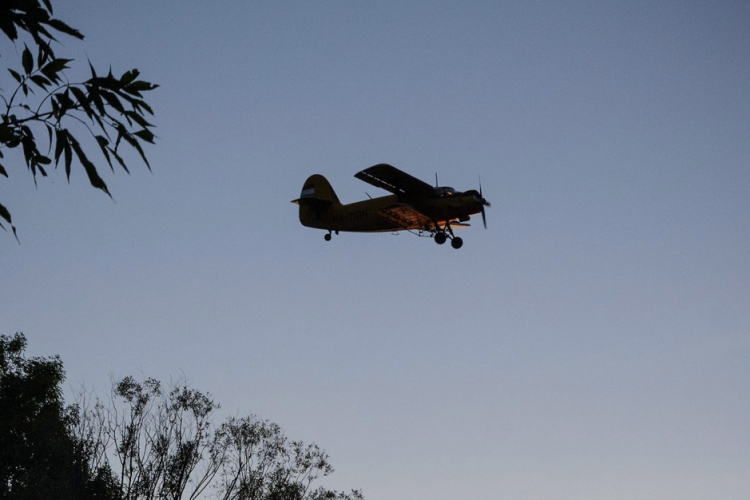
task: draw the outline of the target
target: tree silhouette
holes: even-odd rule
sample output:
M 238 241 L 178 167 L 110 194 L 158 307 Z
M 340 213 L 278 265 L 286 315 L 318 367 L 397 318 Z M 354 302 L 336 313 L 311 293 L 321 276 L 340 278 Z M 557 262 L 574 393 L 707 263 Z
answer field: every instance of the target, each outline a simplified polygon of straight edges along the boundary
M 156 500 L 215 498 L 222 500 L 363 500 L 361 491 L 341 492 L 315 485 L 318 480 L 334 473 L 327 453 L 316 445 L 289 439 L 277 424 L 254 416 L 231 417 L 216 426 L 211 418 L 219 407 L 209 394 L 191 388 L 183 379 L 166 385 L 152 378 L 139 381 L 130 376 L 113 381 L 110 396 L 104 400 L 82 390 L 75 405 L 65 406 L 60 388 L 65 376 L 60 357 L 25 357 L 26 338 L 18 333 L 13 336 L 0 335 L 0 499 Z
M 111 195 L 107 186 L 87 152 L 81 134 L 92 137 L 110 168 L 114 171 L 115 162 L 128 173 L 126 161 L 120 153 L 120 145 L 126 144 L 136 150 L 150 170 L 150 166 L 140 143 L 153 143 L 154 137 L 146 117 L 154 113 L 143 97 L 143 93 L 154 89 L 158 86 L 139 79 L 140 73 L 135 69 L 125 72 L 118 79 L 110 70 L 103 76 L 99 75 L 89 62 L 90 78 L 82 82 L 70 82 L 64 72 L 74 60 L 57 57 L 53 47 L 57 41 L 52 34 L 61 34 L 80 39 L 84 38 L 80 32 L 52 16 L 51 0 L 3 0 L 0 4 L 0 30 L 15 44 L 24 43 L 19 68 L 7 68 L 13 80 L 13 87 L 8 89 L 0 88 L 0 160 L 4 158 L 3 149 L 21 148 L 26 167 L 36 183 L 38 175 L 46 177 L 49 166 L 54 162 L 55 169 L 62 162 L 69 181 L 74 156 L 84 169 L 92 186 Z M 10 211 L 0 202 L 0 225 L 4 230 L 3 219 L 17 235 Z M 0 161 L 0 175 L 8 178 L 9 170 Z
M 18 333 L 12 337 L 0 335 L 0 498 L 7 499 L 89 499 L 97 498 L 108 499 L 120 497 L 113 478 L 107 467 L 91 470 L 88 458 L 71 433 L 72 429 L 78 422 L 78 414 L 75 408 L 64 405 L 60 388 L 65 376 L 62 363 L 59 357 L 25 359 L 26 338 Z
M 316 480 L 334 473 L 327 454 L 316 445 L 290 440 L 278 425 L 252 415 L 240 418 L 232 417 L 215 427 L 211 417 L 219 405 L 212 400 L 209 394 L 190 388 L 183 379 L 166 386 L 151 377 L 141 381 L 129 376 L 112 383 L 112 391 L 107 403 L 86 393 L 79 393 L 81 415 L 74 432 L 80 441 L 88 443 L 88 449 L 98 451 L 89 454 L 92 465 L 114 471 L 123 498 L 135 500 L 168 499 L 196 499 L 211 495 L 222 500 L 362 500 L 361 492 L 355 490 L 345 493 L 314 486 Z

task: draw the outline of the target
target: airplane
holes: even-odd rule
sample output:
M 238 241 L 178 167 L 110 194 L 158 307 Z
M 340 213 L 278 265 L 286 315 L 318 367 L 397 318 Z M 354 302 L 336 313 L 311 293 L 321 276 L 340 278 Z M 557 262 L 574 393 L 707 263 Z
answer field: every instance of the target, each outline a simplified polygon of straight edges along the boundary
M 467 227 L 471 216 L 480 213 L 486 230 L 485 207 L 491 206 L 482 195 L 481 189 L 462 192 L 457 191 L 450 187 L 434 187 L 388 164 L 381 163 L 358 172 L 355 177 L 377 187 L 384 189 L 392 194 L 348 204 L 341 203 L 327 179 L 319 174 L 311 175 L 304 183 L 300 197 L 291 202 L 299 205 L 299 216 L 301 224 L 308 227 L 327 230 L 324 239 L 330 242 L 332 233 L 341 231 L 356 232 L 396 232 L 405 230 L 420 236 L 432 237 L 437 244 L 442 245 L 450 238 L 452 248 L 460 249 L 464 241 L 453 233 L 454 228 Z

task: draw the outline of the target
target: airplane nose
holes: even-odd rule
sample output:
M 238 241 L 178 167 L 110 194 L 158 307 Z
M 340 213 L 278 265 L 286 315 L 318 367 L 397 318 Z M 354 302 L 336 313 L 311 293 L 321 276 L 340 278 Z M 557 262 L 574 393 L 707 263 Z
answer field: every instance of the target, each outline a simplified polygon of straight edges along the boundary
M 479 191 L 475 190 L 471 190 L 466 192 L 466 194 L 471 194 L 472 198 L 479 207 L 479 211 L 481 212 L 484 226 L 486 229 L 486 220 L 485 207 L 490 207 L 491 205 L 482 195 L 482 188 L 480 182 Z
M 482 191 L 481 180 L 480 178 L 479 187 L 479 200 L 477 200 L 481 205 L 481 212 L 483 223 L 485 229 L 487 228 L 485 208 L 492 205 L 482 196 Z

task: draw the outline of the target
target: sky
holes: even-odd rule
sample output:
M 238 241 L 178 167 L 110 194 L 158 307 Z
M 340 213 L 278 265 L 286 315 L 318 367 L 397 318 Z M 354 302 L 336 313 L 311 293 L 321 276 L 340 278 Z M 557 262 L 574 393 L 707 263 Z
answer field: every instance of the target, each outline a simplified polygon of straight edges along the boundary
M 322 483 L 338 490 L 361 488 L 368 499 L 543 498 L 570 499 L 740 499 L 750 490 L 750 4 L 740 1 L 481 1 L 177 2 L 68 0 L 54 3 L 55 15 L 84 33 L 85 41 L 63 38 L 57 54 L 77 59 L 70 78 L 87 71 L 87 58 L 100 72 L 139 69 L 143 78 L 161 85 L 147 99 L 155 111 L 156 145 L 145 148 L 153 171 L 131 158 L 131 174 L 101 170 L 115 201 L 89 186 L 83 168 L 74 168 L 69 184 L 60 170 L 35 184 L 22 165 L 3 160 L 11 177 L 0 182 L 1 201 L 11 210 L 20 241 L 0 233 L 0 334 L 25 333 L 29 355 L 60 355 L 67 371 L 66 394 L 83 385 L 106 394 L 111 376 L 142 375 L 167 380 L 184 376 L 223 405 L 217 417 L 252 413 L 279 423 L 291 438 L 317 443 L 328 452 L 336 472 Z M 345 203 L 387 193 L 352 177 L 357 171 L 385 161 L 423 180 L 466 190 L 481 187 L 489 202 L 487 231 L 477 219 L 461 233 L 465 245 L 459 250 L 408 234 L 340 234 L 327 243 L 323 232 L 300 226 L 295 200 L 309 174 L 324 174 Z M 2 42 L 3 66 L 13 60 L 15 48 Z

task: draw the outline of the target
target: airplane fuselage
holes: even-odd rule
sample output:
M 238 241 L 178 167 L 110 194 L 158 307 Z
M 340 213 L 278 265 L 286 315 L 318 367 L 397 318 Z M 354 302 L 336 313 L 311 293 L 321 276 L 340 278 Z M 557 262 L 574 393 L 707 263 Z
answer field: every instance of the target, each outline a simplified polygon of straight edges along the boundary
M 301 207 L 299 215 L 300 221 L 304 226 L 335 231 L 368 232 L 391 231 L 405 229 L 379 215 L 379 211 L 386 207 L 398 202 L 396 194 L 347 204 L 313 205 Z
M 427 220 L 416 221 L 399 217 L 396 209 L 388 210 L 401 203 L 397 195 L 389 195 L 347 204 L 314 205 L 303 207 L 300 211 L 300 221 L 304 226 L 321 229 L 336 231 L 365 232 L 383 232 L 403 230 L 430 230 L 437 224 L 443 226 L 450 221 L 468 221 L 471 216 L 480 213 L 481 208 L 473 197 L 458 193 L 452 196 L 438 199 L 430 198 L 411 200 L 409 205 L 426 216 Z M 382 213 L 391 211 L 391 219 L 384 217 Z
M 325 239 L 331 240 L 331 232 L 388 232 L 405 230 L 429 233 L 440 245 L 450 238 L 452 246 L 459 249 L 462 244 L 461 239 L 454 236 L 451 227 L 465 226 L 472 215 L 482 213 L 483 223 L 485 219 L 484 207 L 490 205 L 482 196 L 481 191 L 472 190 L 460 192 L 448 187 L 433 187 L 387 164 L 378 164 L 355 175 L 359 179 L 391 192 L 390 195 L 344 204 L 340 202 L 329 182 L 322 175 L 314 174 L 305 181 L 299 198 L 292 202 L 299 205 L 299 220 L 305 226 L 329 231 Z

